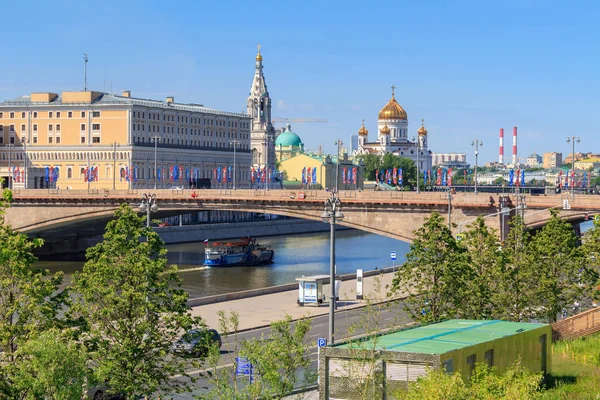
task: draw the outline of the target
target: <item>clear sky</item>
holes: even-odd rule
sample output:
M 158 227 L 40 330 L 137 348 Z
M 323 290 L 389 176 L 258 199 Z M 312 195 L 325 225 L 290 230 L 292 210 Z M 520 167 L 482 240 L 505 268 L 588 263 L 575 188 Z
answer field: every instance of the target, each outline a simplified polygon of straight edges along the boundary
M 511 154 L 511 127 L 519 126 L 519 157 L 551 151 L 571 152 L 565 137 L 575 134 L 582 138 L 576 150 L 600 152 L 598 129 L 600 54 L 600 1 L 573 2 L 532 0 L 482 1 L 242 1 L 58 1 L 7 1 L 2 6 L 3 24 L 0 40 L 4 56 L 0 66 L 0 99 L 12 98 L 34 91 L 82 90 L 83 86 L 83 53 L 89 54 L 88 86 L 95 90 L 131 90 L 134 97 L 161 99 L 173 94 L 178 102 L 192 102 L 227 111 L 243 111 L 252 80 L 257 43 L 261 43 L 267 82 L 274 105 L 274 117 L 328 119 L 328 123 L 293 124 L 293 130 L 301 136 L 308 150 L 334 151 L 333 142 L 340 137 L 346 144 L 365 118 L 371 141 L 376 137 L 377 114 L 390 98 L 390 85 L 396 85 L 396 98 L 409 114 L 409 129 L 415 136 L 422 117 L 428 129 L 430 149 L 437 152 L 467 152 L 470 163 L 474 161 L 471 140 L 483 140 L 480 161 L 497 160 L 499 127 L 505 127 L 505 158 Z

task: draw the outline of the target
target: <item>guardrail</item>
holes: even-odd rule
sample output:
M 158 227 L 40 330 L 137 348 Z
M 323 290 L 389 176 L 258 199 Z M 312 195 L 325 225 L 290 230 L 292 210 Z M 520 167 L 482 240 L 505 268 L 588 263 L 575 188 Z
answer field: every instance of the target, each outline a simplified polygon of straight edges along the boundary
M 586 311 L 552 324 L 553 338 L 554 341 L 565 339 L 573 339 L 592 334 L 600 331 L 600 306 Z

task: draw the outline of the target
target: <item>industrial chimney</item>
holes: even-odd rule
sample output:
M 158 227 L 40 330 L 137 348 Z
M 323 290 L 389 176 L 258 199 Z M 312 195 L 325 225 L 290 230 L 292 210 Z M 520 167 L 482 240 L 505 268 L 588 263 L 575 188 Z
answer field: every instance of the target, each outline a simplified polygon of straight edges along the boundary
M 513 127 L 513 146 L 512 159 L 512 163 L 515 167 L 517 164 L 517 126 Z
M 504 129 L 502 128 L 500 128 L 499 147 L 499 164 L 502 165 L 504 164 L 503 154 L 504 152 L 504 144 L 503 140 L 504 134 Z

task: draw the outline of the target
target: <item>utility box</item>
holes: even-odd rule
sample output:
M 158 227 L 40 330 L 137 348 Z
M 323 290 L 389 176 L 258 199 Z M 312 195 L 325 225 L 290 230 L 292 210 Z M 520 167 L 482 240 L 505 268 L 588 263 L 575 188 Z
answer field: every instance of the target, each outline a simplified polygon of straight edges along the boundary
M 317 275 L 307 277 L 295 278 L 299 283 L 299 293 L 297 303 L 301 306 L 318 306 L 326 301 L 326 296 L 323 292 L 323 283 L 329 281 L 329 275 Z

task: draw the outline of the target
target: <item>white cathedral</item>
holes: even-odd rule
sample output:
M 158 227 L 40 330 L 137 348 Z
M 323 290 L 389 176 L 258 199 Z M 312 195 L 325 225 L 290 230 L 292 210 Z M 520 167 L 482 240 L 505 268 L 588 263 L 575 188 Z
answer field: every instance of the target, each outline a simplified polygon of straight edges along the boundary
M 407 113 L 396 100 L 394 92 L 395 87 L 392 85 L 392 97 L 379 113 L 378 118 L 378 136 L 376 141 L 372 142 L 368 142 L 368 131 L 364 124 L 364 119 L 362 126 L 358 132 L 358 149 L 353 152 L 353 156 L 368 154 L 374 154 L 383 155 L 388 153 L 412 159 L 417 166 L 417 158 L 420 171 L 429 171 L 432 167 L 432 154 L 428 149 L 428 132 L 422 120 L 422 125 L 417 132 L 416 138 L 409 139 Z

